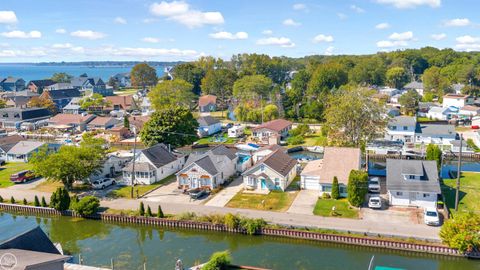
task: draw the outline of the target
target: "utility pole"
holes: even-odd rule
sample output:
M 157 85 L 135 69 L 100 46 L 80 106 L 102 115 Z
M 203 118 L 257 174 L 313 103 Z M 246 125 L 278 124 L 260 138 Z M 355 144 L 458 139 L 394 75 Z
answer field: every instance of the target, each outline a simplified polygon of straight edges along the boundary
M 134 136 L 134 142 L 132 167 L 131 184 L 131 197 L 133 200 L 134 196 L 134 191 L 135 173 L 135 167 L 136 153 L 136 149 L 137 135 L 136 128 L 137 127 L 133 126 Z
M 455 211 L 458 211 L 459 198 L 460 180 L 461 175 L 462 149 L 463 137 L 461 133 L 460 135 L 460 145 L 458 161 L 457 176 L 456 190 L 455 203 Z

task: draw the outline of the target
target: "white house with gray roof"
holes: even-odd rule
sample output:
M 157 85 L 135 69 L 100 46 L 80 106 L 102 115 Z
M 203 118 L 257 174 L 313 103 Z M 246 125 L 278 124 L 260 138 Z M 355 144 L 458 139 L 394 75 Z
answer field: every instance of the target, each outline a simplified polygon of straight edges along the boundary
M 179 188 L 186 189 L 196 188 L 213 189 L 224 183 L 227 179 L 236 173 L 236 165 L 239 157 L 236 155 L 235 151 L 223 145 L 219 145 L 204 153 L 192 153 L 188 158 L 183 168 L 177 174 L 177 181 Z
M 431 207 L 436 208 L 438 195 L 441 193 L 436 161 L 418 160 L 399 160 L 387 159 L 386 174 L 386 186 L 390 205 L 395 206 L 414 206 L 426 208 Z
M 385 135 L 385 140 L 396 141 L 409 142 L 413 142 L 415 133 L 416 125 L 416 118 L 407 116 L 398 116 L 393 118 L 388 122 Z
M 456 140 L 457 134 L 453 125 L 431 124 L 426 124 L 418 123 L 416 127 L 415 136 L 415 143 L 420 143 L 429 144 L 431 143 L 439 145 L 451 145 L 452 141 Z
M 213 117 L 209 116 L 206 116 L 202 117 L 198 117 L 197 121 L 199 125 L 198 130 L 198 135 L 201 137 L 208 136 L 212 135 L 221 131 L 221 124 L 219 120 Z
M 7 153 L 6 160 L 8 162 L 28 162 L 31 157 L 33 153 L 37 152 L 45 143 L 44 142 L 32 141 L 20 141 L 11 148 L 10 149 Z
M 132 173 L 135 172 L 134 183 L 137 184 L 152 184 L 178 172 L 181 169 L 185 162 L 185 156 L 172 152 L 165 144 L 158 144 L 149 148 L 142 150 L 135 159 L 135 169 L 132 161 L 123 168 L 123 183 L 131 186 L 132 177 Z
M 423 96 L 424 94 L 424 87 L 423 82 L 413 81 L 407 84 L 403 87 L 406 90 L 415 90 L 419 95 Z

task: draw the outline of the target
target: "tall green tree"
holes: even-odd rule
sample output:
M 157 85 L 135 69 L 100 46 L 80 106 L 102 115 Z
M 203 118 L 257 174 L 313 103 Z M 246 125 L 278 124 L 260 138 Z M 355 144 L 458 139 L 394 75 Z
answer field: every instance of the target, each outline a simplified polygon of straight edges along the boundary
M 247 101 L 267 99 L 270 96 L 273 83 L 271 79 L 263 75 L 249 75 L 243 77 L 239 79 L 234 83 L 233 90 L 233 95 L 240 100 Z
M 156 85 L 158 81 L 156 70 L 154 67 L 152 67 L 146 63 L 139 63 L 134 66 L 130 72 L 131 80 L 132 85 L 136 87 L 140 87 L 144 90 L 148 87 Z
M 403 67 L 393 67 L 389 69 L 388 69 L 386 73 L 386 80 L 390 87 L 393 87 L 398 89 L 402 89 L 404 85 L 408 83 L 410 79 L 407 70 Z
M 284 106 L 286 107 L 287 113 L 291 118 L 295 117 L 296 118 L 300 118 L 301 116 L 300 112 L 300 108 L 304 102 L 307 102 L 307 97 L 305 96 L 310 78 L 310 76 L 306 70 L 301 70 L 293 76 L 291 83 L 291 87 L 286 89 L 286 97 L 284 100 Z
M 349 80 L 355 83 L 362 85 L 383 85 L 385 81 L 386 71 L 386 67 L 384 62 L 378 55 L 373 57 L 368 57 L 360 59 L 353 68 L 349 71 Z
M 226 107 L 227 99 L 231 98 L 233 91 L 233 86 L 237 78 L 237 74 L 233 71 L 229 69 L 209 69 L 205 76 L 201 81 L 201 88 L 203 94 L 210 94 L 215 95 L 219 97 L 219 101 L 222 107 Z
M 449 92 L 450 82 L 443 74 L 442 76 L 441 69 L 438 67 L 434 66 L 427 69 L 424 73 L 422 77 L 423 82 L 425 90 L 428 92 L 432 92 L 433 93 L 439 97 L 443 96 L 445 93 Z
M 278 118 L 279 116 L 279 111 L 277 106 L 272 104 L 268 104 L 270 105 L 266 105 L 263 112 L 263 121 L 270 121 Z
M 192 91 L 193 85 L 181 79 L 173 79 L 175 80 L 163 81 L 157 84 L 148 94 L 149 99 L 152 105 L 155 110 L 162 110 L 176 106 L 190 108 L 194 99 L 195 99 L 195 95 Z
M 332 185 L 331 198 L 334 199 L 339 199 L 340 197 L 340 189 L 338 181 L 338 178 L 335 176 L 333 179 Z
M 328 130 L 328 138 L 333 144 L 345 146 L 354 146 L 359 147 L 361 144 L 378 137 L 385 130 L 386 122 L 383 116 L 384 110 L 384 106 L 378 103 L 372 99 L 373 91 L 366 88 L 355 88 L 351 89 L 344 89 L 335 94 L 331 95 L 327 102 L 327 106 L 324 113 L 325 119 L 324 127 Z
M 347 190 L 348 190 L 348 200 L 350 204 L 354 206 L 359 207 L 364 203 L 366 194 L 368 193 L 368 173 L 364 171 L 360 170 L 352 170 L 349 175 Z
M 142 141 L 146 146 L 151 146 L 160 143 L 169 144 L 175 147 L 183 146 L 195 142 L 197 139 L 197 133 L 198 123 L 191 113 L 189 109 L 180 107 L 172 107 L 163 110 L 154 112 L 149 120 L 144 126 L 140 133 Z
M 449 247 L 457 249 L 461 252 L 470 252 L 480 248 L 480 216 L 477 214 L 471 212 L 469 213 L 458 213 L 452 218 L 446 220 L 442 227 L 440 231 L 440 237 L 443 243 L 447 244 Z
M 68 210 L 70 205 L 70 197 L 68 192 L 65 188 L 61 187 L 58 187 L 56 191 L 52 193 L 50 200 L 50 207 L 54 208 L 59 211 L 61 211 Z
M 404 113 L 408 115 L 412 115 L 413 116 L 417 112 L 419 103 L 422 98 L 415 90 L 410 90 L 405 93 L 399 98 L 399 102 Z
M 426 149 L 426 160 L 432 160 L 436 161 L 438 169 L 439 168 L 440 168 L 442 160 L 442 151 L 438 145 L 434 144 L 429 144 Z
M 90 96 L 87 96 L 81 99 L 79 103 L 82 109 L 89 111 L 94 111 L 98 108 L 102 108 L 106 106 L 109 106 L 110 104 L 102 95 L 98 93 L 95 93 Z
M 348 74 L 345 70 L 345 66 L 339 63 L 333 62 L 329 62 L 331 63 L 322 64 L 317 67 L 311 76 L 310 80 L 308 84 L 307 95 L 318 99 L 326 96 L 331 93 L 333 89 L 336 89 L 348 82 Z
M 205 71 L 201 68 L 192 63 L 183 63 L 175 66 L 172 71 L 174 79 L 181 79 L 193 85 L 193 89 L 192 90 L 195 94 L 199 95 L 201 92 L 201 81 L 205 74 Z
M 61 73 L 54 73 L 50 79 L 57 83 L 66 83 L 70 82 L 73 77 L 73 76 L 63 72 L 59 72 Z

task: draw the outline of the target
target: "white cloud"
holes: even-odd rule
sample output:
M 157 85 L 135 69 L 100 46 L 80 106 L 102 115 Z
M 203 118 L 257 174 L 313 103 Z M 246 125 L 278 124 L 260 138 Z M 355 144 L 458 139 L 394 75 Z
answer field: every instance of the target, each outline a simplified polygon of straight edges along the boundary
M 278 46 L 282 47 L 287 48 L 295 47 L 295 43 L 292 42 L 289 38 L 283 37 L 268 37 L 270 38 L 265 38 L 257 40 L 257 44 L 260 45 L 269 45 Z
M 41 57 L 49 55 L 44 51 L 45 50 L 32 48 L 33 49 L 25 50 L 16 50 L 10 49 L 0 50 L 0 57 Z
M 405 41 L 399 41 L 383 40 L 376 43 L 377 47 L 382 48 L 387 48 L 400 47 L 404 47 L 408 46 L 408 43 Z
M 87 39 L 92 40 L 101 39 L 105 37 L 105 33 L 104 35 L 103 33 L 90 30 L 80 30 L 72 32 L 71 31 L 70 35 L 75 37 Z
M 438 34 L 432 34 L 431 37 L 432 39 L 437 40 L 442 40 L 446 38 L 448 36 L 444 33 L 440 33 Z
M 413 32 L 409 31 L 400 33 L 395 32 L 389 36 L 389 39 L 397 41 L 405 41 L 412 40 L 413 38 Z
M 149 48 L 127 47 L 123 47 L 121 48 L 105 48 L 103 53 L 113 56 L 118 56 L 141 57 L 148 57 L 169 56 L 180 57 L 183 59 L 193 59 L 203 55 L 194 50 L 167 49 L 157 48 Z
M 457 44 L 455 45 L 455 49 L 462 51 L 480 51 L 480 37 L 475 37 L 468 35 L 464 35 L 466 36 L 460 36 L 456 38 Z
M 315 36 L 313 40 L 314 43 L 318 43 L 325 42 L 329 43 L 334 41 L 334 40 L 333 36 L 329 35 L 320 34 L 316 36 Z
M 160 39 L 152 37 L 146 37 L 142 39 L 143 42 L 152 43 L 156 43 L 160 42 Z
M 476 43 L 474 44 L 458 44 L 454 47 L 458 50 L 463 51 L 480 51 L 480 43 Z
M 117 17 L 114 19 L 114 23 L 119 24 L 127 24 L 127 20 L 125 18 L 121 17 Z
M 376 29 L 381 29 L 379 30 L 387 29 L 391 27 L 389 23 L 383 22 L 385 23 L 380 23 L 375 26 Z
M 153 3 L 150 7 L 150 11 L 152 15 L 166 17 L 167 19 L 172 20 L 185 25 L 190 28 L 200 27 L 206 25 L 216 25 L 223 24 L 224 20 L 223 15 L 219 12 L 203 12 L 198 10 L 194 10 L 190 8 L 189 4 L 183 1 L 175 1 L 169 2 L 163 1 L 160 3 Z
M 293 5 L 293 9 L 296 10 L 306 10 L 307 8 L 307 6 L 305 4 L 301 3 L 297 3 Z
M 244 32 L 240 32 L 234 33 L 223 31 L 222 31 L 214 33 L 208 35 L 214 39 L 236 40 L 239 39 L 248 39 L 248 33 Z
M 0 23 L 5 24 L 13 24 L 18 22 L 18 20 L 16 16 L 15 12 L 11 11 L 0 11 Z
M 59 34 L 66 34 L 67 31 L 65 29 L 61 28 L 57 29 L 54 31 Z
M 331 46 L 330 46 L 328 47 L 327 47 L 324 53 L 324 55 L 333 55 L 335 47 Z
M 453 19 L 445 21 L 444 25 L 446 26 L 455 27 L 460 27 L 467 26 L 471 24 L 471 21 L 467 18 L 455 18 L 457 19 Z
M 350 8 L 352 10 L 358 13 L 363 13 L 366 11 L 360 7 L 359 7 L 355 5 L 351 5 Z
M 84 53 L 85 51 L 85 49 L 83 47 L 79 46 L 75 47 L 72 47 L 71 50 L 72 52 L 79 53 Z
M 283 22 L 283 25 L 288 26 L 299 26 L 302 24 L 298 22 L 297 22 L 290 18 L 289 19 L 285 19 Z
M 68 49 L 73 47 L 74 46 L 70 43 L 55 43 L 57 44 L 53 44 L 52 47 L 52 48 L 57 49 Z
M 441 6 L 441 0 L 376 0 L 377 3 L 391 5 L 395 7 L 400 9 L 415 8 L 418 6 L 422 6 L 424 5 L 429 6 L 433 8 L 436 8 Z
M 273 31 L 268 29 L 261 32 L 263 33 L 261 34 L 266 35 L 272 35 L 273 33 Z
M 13 30 L 15 31 L 5 32 L 1 33 L 2 36 L 8 38 L 18 38 L 22 39 L 37 38 L 41 38 L 42 36 L 41 32 L 34 30 L 35 31 L 26 32 L 17 30 Z
M 344 20 L 348 18 L 348 16 L 346 14 L 342 13 L 337 13 L 337 15 L 340 20 Z
M 456 38 L 456 41 L 461 44 L 471 44 L 475 43 L 480 42 L 480 38 L 478 37 L 473 37 L 469 35 L 464 35 L 466 36 L 460 36 Z

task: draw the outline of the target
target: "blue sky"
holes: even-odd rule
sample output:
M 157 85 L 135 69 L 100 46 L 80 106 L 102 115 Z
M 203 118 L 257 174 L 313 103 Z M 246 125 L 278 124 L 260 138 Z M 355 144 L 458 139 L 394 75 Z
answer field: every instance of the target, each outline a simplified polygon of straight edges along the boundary
M 0 6 L 0 62 L 82 61 L 87 60 L 154 60 L 167 61 L 195 59 L 202 55 L 230 58 L 233 53 L 263 53 L 296 57 L 314 54 L 364 54 L 408 48 L 419 48 L 427 45 L 442 48 L 450 47 L 462 51 L 480 50 L 480 20 L 476 13 L 480 5 L 479 0 L 301 0 L 297 1 L 277 0 L 195 0 L 173 1 L 117 0 L 2 0 Z

